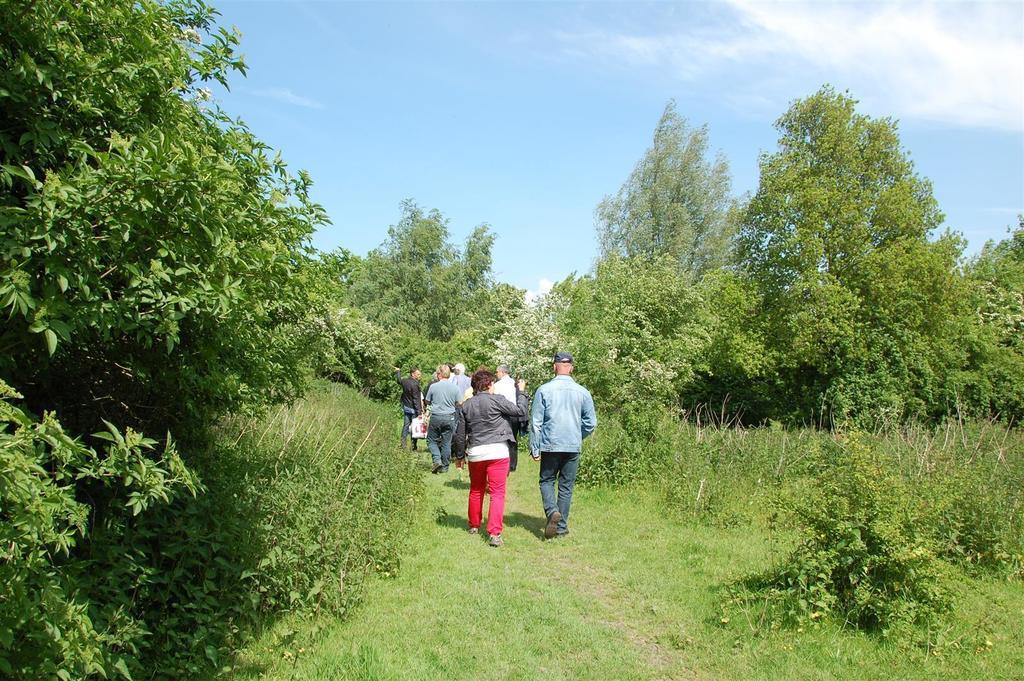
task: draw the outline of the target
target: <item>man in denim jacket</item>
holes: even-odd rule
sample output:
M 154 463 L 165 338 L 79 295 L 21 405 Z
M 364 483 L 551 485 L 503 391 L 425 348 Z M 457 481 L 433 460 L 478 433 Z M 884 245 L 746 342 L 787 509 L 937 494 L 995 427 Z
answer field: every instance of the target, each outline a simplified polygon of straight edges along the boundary
M 582 441 L 596 429 L 597 421 L 593 399 L 589 391 L 577 383 L 570 375 L 574 367 L 572 354 L 558 351 L 553 360 L 554 379 L 540 386 L 535 394 L 531 411 L 530 444 L 532 459 L 541 461 L 539 481 L 542 501 L 547 519 L 545 530 L 545 538 L 562 537 L 568 533 L 568 519 L 573 489 L 578 467 Z M 556 480 L 558 493 L 556 500 L 555 489 Z

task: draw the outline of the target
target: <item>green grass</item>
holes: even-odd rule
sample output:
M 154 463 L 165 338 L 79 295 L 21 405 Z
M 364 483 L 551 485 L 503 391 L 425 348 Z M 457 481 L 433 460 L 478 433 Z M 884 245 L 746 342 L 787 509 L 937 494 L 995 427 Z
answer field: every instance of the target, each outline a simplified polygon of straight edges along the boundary
M 574 502 L 570 538 L 543 542 L 536 465 L 528 460 L 511 476 L 503 548 L 495 549 L 465 531 L 466 482 L 455 477 L 427 476 L 427 492 L 408 530 L 409 545 L 398 576 L 371 582 L 364 605 L 345 621 L 283 621 L 270 630 L 240 656 L 235 679 L 691 679 L 865 679 L 1020 678 L 1024 665 L 1024 586 L 994 578 L 963 579 L 957 611 L 930 648 L 891 642 L 828 621 L 799 630 L 760 626 L 756 609 L 722 612 L 723 587 L 731 581 L 768 565 L 773 558 L 768 534 L 749 525 L 725 529 L 704 527 L 666 511 L 662 492 L 578 488 Z

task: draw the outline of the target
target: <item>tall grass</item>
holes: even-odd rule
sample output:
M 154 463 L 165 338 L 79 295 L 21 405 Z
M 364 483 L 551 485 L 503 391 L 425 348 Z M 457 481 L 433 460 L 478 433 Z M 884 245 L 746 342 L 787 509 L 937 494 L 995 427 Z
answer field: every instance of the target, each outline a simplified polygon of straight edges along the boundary
M 747 428 L 704 414 L 701 420 L 680 421 L 670 414 L 649 413 L 606 416 L 591 442 L 580 471 L 581 484 L 617 486 L 661 481 L 667 504 L 679 513 L 713 525 L 728 526 L 750 523 L 766 526 L 772 518 L 773 498 L 815 481 L 830 464 L 831 445 L 847 436 L 844 432 L 807 428 L 791 430 L 778 427 Z M 858 434 L 885 470 L 905 481 L 920 522 L 931 538 L 938 554 L 965 566 L 1001 568 L 1020 575 L 1024 552 L 1024 433 L 997 422 L 951 420 L 935 427 L 916 424 L 880 427 L 873 432 Z
M 403 532 L 421 483 L 412 459 L 397 449 L 394 411 L 365 400 L 346 387 L 326 384 L 299 403 L 279 409 L 262 420 L 235 419 L 222 424 L 220 445 L 206 470 L 208 484 L 217 496 L 244 510 L 250 521 L 243 540 L 256 574 L 251 576 L 251 589 L 262 613 L 299 607 L 342 613 L 359 599 L 363 579 L 371 571 L 390 572 L 397 568 Z
M 153 647 L 157 652 L 147 663 L 153 678 L 208 677 L 214 669 L 229 667 L 232 654 L 255 632 L 285 613 L 321 612 L 345 616 L 362 597 L 367 574 L 395 570 L 406 526 L 422 485 L 411 459 L 397 448 L 394 411 L 366 400 L 349 388 L 321 383 L 303 400 L 256 418 L 230 418 L 217 427 L 214 446 L 189 461 L 205 485 L 205 493 L 176 502 L 152 537 L 160 545 L 155 554 L 159 578 L 153 584 Z

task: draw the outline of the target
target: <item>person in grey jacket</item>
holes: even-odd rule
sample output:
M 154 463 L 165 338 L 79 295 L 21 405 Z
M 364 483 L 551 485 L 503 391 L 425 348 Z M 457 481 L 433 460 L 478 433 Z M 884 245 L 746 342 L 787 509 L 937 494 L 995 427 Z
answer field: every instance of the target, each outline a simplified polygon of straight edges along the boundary
M 428 426 L 428 448 L 431 452 L 433 464 L 432 473 L 447 473 L 451 455 L 451 443 L 456 425 L 456 406 L 463 401 L 463 396 L 456 385 L 448 380 L 450 374 L 447 366 L 442 364 L 438 368 L 437 374 L 439 379 L 429 387 L 425 399 L 430 408 L 431 413 Z
M 547 539 L 568 535 L 568 518 L 583 440 L 595 430 L 597 423 L 594 401 L 589 391 L 570 377 L 575 365 L 569 352 L 557 352 L 553 359 L 554 379 L 540 386 L 534 396 L 531 414 L 530 439 L 531 458 L 540 461 L 539 483 L 542 501 L 547 520 L 544 533 Z M 557 481 L 557 499 L 554 493 Z
M 523 390 L 515 404 L 494 393 L 495 374 L 486 369 L 481 369 L 474 373 L 470 381 L 475 395 L 463 403 L 462 412 L 464 417 L 467 446 L 466 454 L 469 462 L 470 486 L 468 505 L 468 527 L 471 534 L 478 534 L 482 519 L 483 496 L 486 490 L 490 495 L 487 522 L 487 529 L 491 546 L 502 546 L 503 517 L 509 464 L 509 442 L 515 442 L 508 417 L 523 417 L 527 407 L 524 383 Z

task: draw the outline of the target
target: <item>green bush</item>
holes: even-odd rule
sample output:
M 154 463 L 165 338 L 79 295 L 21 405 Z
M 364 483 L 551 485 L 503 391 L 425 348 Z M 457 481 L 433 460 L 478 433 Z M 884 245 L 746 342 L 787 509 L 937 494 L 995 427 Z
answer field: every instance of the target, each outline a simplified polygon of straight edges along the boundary
M 367 320 L 357 308 L 344 308 L 333 306 L 307 320 L 305 325 L 311 328 L 310 336 L 318 341 L 313 357 L 313 369 L 317 375 L 372 393 L 387 392 L 379 383 L 392 383 L 392 364 L 390 360 L 393 354 L 391 338 L 383 329 Z
M 679 272 L 678 263 L 668 256 L 652 260 L 626 259 L 612 255 L 599 262 L 593 275 L 563 282 L 557 290 L 569 300 L 569 307 L 558 315 L 559 332 L 577 361 L 576 378 L 590 390 L 600 405 L 614 409 L 631 405 L 659 408 L 671 408 L 677 405 L 679 394 L 706 365 L 711 320 L 700 290 L 690 284 L 688 277 Z
M 281 407 L 264 420 L 237 419 L 227 422 L 221 433 L 221 445 L 199 469 L 204 472 L 206 483 L 228 514 L 231 506 L 245 509 L 248 536 L 232 538 L 238 548 L 244 548 L 254 574 L 246 575 L 250 594 L 262 613 L 315 608 L 337 613 L 347 611 L 360 597 L 362 580 L 369 571 L 392 572 L 398 568 L 398 555 L 412 506 L 418 496 L 421 480 L 412 458 L 402 455 L 397 446 L 396 416 L 391 408 L 369 401 L 345 386 L 323 385 L 293 407 Z
M 658 474 L 671 466 L 677 451 L 675 437 L 675 418 L 669 413 L 654 409 L 625 409 L 617 416 L 601 414 L 600 426 L 592 438 L 588 439 L 579 470 L 578 479 L 581 485 L 627 485 L 657 478 Z
M 309 177 L 289 174 L 283 162 L 245 128 L 208 101 L 207 81 L 226 83 L 230 72 L 245 70 L 237 53 L 238 35 L 214 26 L 216 12 L 199 0 L 91 0 L 26 3 L 0 0 L 0 155 L 0 311 L 0 375 L 21 391 L 33 411 L 56 410 L 70 432 L 90 432 L 100 427 L 100 418 L 145 432 L 172 432 L 181 441 L 228 412 L 288 399 L 302 391 L 307 344 L 294 329 L 309 309 L 304 282 L 294 275 L 306 257 L 310 235 L 327 217 L 308 197 Z
M 132 546 L 147 545 L 146 539 L 159 540 L 148 614 L 165 625 L 155 630 L 146 669 L 157 678 L 173 679 L 188 675 L 208 676 L 215 669 L 230 665 L 230 657 L 254 626 L 266 625 L 282 613 L 324 612 L 343 616 L 362 598 L 365 577 L 373 571 L 391 575 L 398 567 L 403 531 L 419 493 L 421 479 L 412 462 L 395 448 L 394 413 L 343 386 L 321 386 L 304 400 L 259 419 L 239 417 L 228 420 L 218 430 L 217 444 L 195 462 L 209 493 L 176 504 L 152 538 L 133 537 Z
M 129 528 L 145 528 L 160 524 L 160 510 L 174 500 L 191 499 L 199 488 L 197 479 L 184 467 L 171 442 L 166 443 L 159 458 L 150 457 L 155 442 L 127 429 L 123 434 L 111 426 L 95 436 L 109 443 L 102 454 L 67 435 L 52 413 L 37 421 L 7 401 L 21 397 L 0 380 L 0 514 L 0 580 L 5 586 L 0 602 L 0 673 L 7 678 L 36 679 L 128 676 L 152 630 L 136 597 L 149 579 L 147 560 L 129 541 Z M 102 560 L 96 558 L 116 545 L 115 571 L 101 569 Z
M 1024 481 L 1010 478 L 994 479 L 969 469 L 963 469 L 928 484 L 922 500 L 925 506 L 924 525 L 928 528 L 937 551 L 945 559 L 966 566 L 1019 574 L 1024 563 L 1024 492 L 1021 487 Z
M 889 438 L 894 454 L 901 458 L 906 477 L 914 483 L 914 492 L 922 511 L 922 524 L 927 528 L 936 550 L 943 558 L 969 569 L 1021 575 L 1024 564 L 1024 434 L 1018 429 L 1009 429 L 998 422 L 979 421 L 967 422 L 951 421 L 936 429 L 906 428 L 898 438 Z
M 346 612 L 360 599 L 364 577 L 372 571 L 391 573 L 398 567 L 398 552 L 421 482 L 411 459 L 397 452 L 393 412 L 336 385 L 313 393 L 308 401 L 277 410 L 264 420 L 236 418 L 223 425 L 216 446 L 194 460 L 205 487 L 183 465 L 170 446 L 156 462 L 146 453 L 155 443 L 129 431 L 100 433 L 111 442 L 103 456 L 65 435 L 50 414 L 38 423 L 6 402 L 0 403 L 0 576 L 6 588 L 0 603 L 0 676 L 22 679 L 122 677 L 169 679 L 208 675 L 230 663 L 230 656 L 252 628 L 285 612 Z
M 877 453 L 858 435 L 839 440 L 830 447 L 817 481 L 807 485 L 798 494 L 784 495 L 779 506 L 800 534 L 796 547 L 780 565 L 744 581 L 736 591 L 738 600 L 766 602 L 771 616 L 782 621 L 807 621 L 830 615 L 860 628 L 885 633 L 894 628 L 928 623 L 953 605 L 947 566 L 935 556 L 918 521 L 914 500 L 907 492 L 903 481 L 886 468 Z

